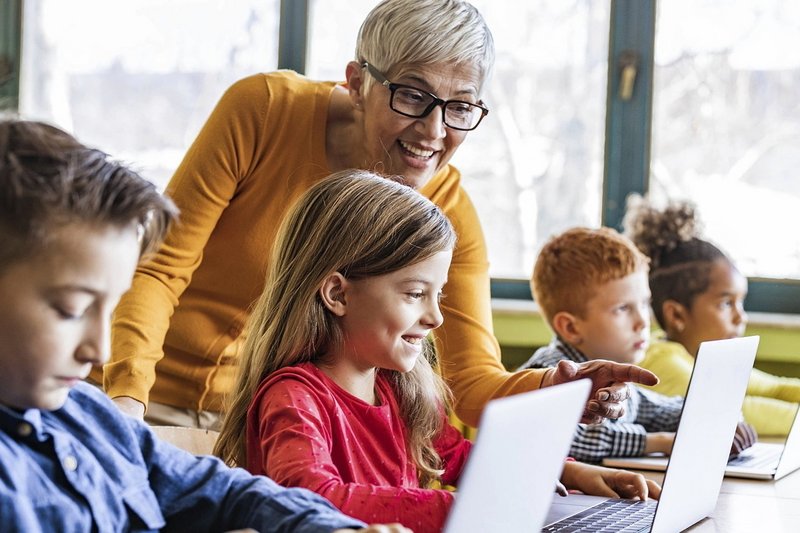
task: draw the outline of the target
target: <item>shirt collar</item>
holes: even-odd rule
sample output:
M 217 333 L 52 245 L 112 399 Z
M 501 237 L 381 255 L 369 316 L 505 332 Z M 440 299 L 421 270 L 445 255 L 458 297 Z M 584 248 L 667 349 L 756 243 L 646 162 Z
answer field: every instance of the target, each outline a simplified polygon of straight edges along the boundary
M 574 362 L 579 363 L 587 362 L 589 360 L 581 351 L 565 342 L 561 338 L 556 337 L 552 340 L 550 345 L 552 349 L 557 351 L 562 354 L 568 359 Z
M 0 405 L 0 429 L 7 434 L 17 437 L 23 437 L 35 432 L 37 440 L 43 440 L 43 424 L 41 411 L 33 408 L 20 411 L 10 408 L 4 405 Z M 31 430 L 20 429 L 27 425 Z

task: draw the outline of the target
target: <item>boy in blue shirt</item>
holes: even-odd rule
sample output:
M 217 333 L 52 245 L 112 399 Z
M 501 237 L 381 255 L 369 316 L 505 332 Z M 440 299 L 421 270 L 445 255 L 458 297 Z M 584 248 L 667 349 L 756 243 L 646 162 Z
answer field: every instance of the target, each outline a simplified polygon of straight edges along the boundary
M 281 488 L 266 478 L 231 469 L 214 457 L 196 457 L 157 439 L 145 424 L 123 415 L 101 391 L 83 382 L 91 367 L 107 361 L 111 315 L 121 295 L 128 289 L 140 255 L 156 246 L 177 214 L 173 204 L 137 175 L 99 151 L 87 148 L 62 130 L 40 123 L 11 120 L 0 121 L 0 370 L 0 514 L 4 531 L 218 531 L 241 528 L 275 531 L 332 532 L 364 527 L 360 522 L 341 514 L 323 498 L 305 490 Z M 364 531 L 407 531 L 399 526 L 378 526 Z

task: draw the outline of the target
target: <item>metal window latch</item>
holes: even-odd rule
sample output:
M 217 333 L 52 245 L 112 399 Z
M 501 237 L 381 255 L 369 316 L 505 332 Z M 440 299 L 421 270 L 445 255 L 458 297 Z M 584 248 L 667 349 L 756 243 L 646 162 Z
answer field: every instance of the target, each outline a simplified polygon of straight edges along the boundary
M 636 78 L 639 59 L 638 54 L 629 50 L 621 52 L 619 59 L 620 72 L 619 89 L 619 96 L 622 101 L 629 101 L 632 97 Z

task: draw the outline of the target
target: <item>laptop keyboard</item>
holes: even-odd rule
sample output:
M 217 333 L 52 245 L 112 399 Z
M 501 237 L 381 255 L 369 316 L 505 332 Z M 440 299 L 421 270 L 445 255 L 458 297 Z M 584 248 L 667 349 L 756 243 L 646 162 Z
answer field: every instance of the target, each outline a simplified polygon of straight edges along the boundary
M 563 519 L 544 528 L 542 532 L 561 532 L 565 533 L 578 532 L 607 532 L 621 533 L 646 532 L 650 530 L 653 520 L 657 502 L 653 501 L 617 500 L 612 499 L 600 503 L 581 512 Z
M 748 454 L 746 450 L 741 454 L 727 463 L 728 466 L 755 468 L 760 468 L 770 466 L 775 468 L 782 452 L 782 448 L 770 448 L 767 450 L 762 449 L 756 454 Z

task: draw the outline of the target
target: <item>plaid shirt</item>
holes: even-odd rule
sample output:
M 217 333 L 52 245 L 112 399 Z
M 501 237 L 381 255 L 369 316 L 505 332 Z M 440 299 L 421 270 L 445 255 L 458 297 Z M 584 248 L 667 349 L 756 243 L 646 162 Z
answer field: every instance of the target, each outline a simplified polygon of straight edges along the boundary
M 625 414 L 617 420 L 606 419 L 602 424 L 579 424 L 570 452 L 575 459 L 587 462 L 600 462 L 603 458 L 615 456 L 640 456 L 644 454 L 647 432 L 674 432 L 677 428 L 683 405 L 683 398 L 679 396 L 669 397 L 629 384 L 630 396 L 625 405 Z M 550 344 L 537 350 L 534 354 L 520 369 L 533 368 L 544 368 L 556 366 L 560 360 L 569 360 L 580 364 L 589 360 L 578 350 L 556 337 Z

